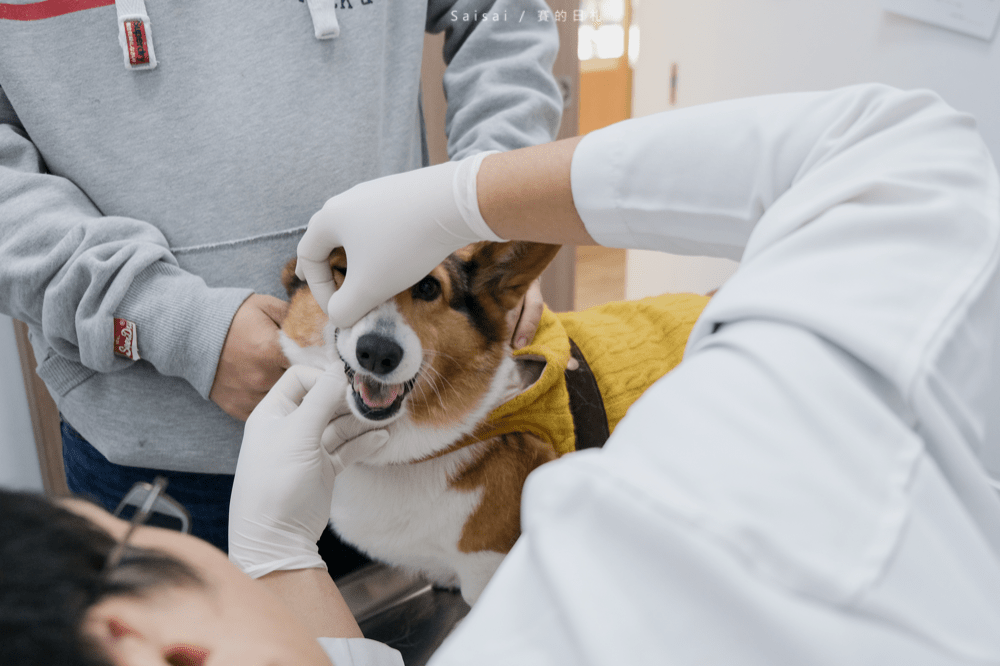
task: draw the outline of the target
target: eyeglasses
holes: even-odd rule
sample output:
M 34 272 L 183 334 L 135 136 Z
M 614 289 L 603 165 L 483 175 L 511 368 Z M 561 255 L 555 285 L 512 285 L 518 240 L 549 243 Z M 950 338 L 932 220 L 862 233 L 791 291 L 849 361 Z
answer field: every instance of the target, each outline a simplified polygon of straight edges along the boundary
M 113 569 L 119 564 L 132 535 L 138 526 L 146 523 L 153 516 L 158 514 L 180 521 L 180 533 L 190 533 L 191 520 L 189 512 L 176 500 L 167 495 L 164 491 L 168 483 L 168 478 L 158 475 L 152 483 L 138 482 L 129 490 L 112 514 L 118 518 L 129 508 L 136 509 L 130 520 L 129 527 L 122 539 L 118 542 L 106 560 L 104 571 L 107 572 Z

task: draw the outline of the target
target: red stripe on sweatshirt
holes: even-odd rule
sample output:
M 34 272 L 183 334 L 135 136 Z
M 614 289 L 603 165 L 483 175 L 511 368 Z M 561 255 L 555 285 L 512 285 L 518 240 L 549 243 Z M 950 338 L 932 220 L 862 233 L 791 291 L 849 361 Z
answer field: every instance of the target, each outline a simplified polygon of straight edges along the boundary
M 94 8 L 115 5 L 114 0 L 44 0 L 28 4 L 18 4 L 0 3 L 0 20 L 10 20 L 31 21 L 45 19 Z

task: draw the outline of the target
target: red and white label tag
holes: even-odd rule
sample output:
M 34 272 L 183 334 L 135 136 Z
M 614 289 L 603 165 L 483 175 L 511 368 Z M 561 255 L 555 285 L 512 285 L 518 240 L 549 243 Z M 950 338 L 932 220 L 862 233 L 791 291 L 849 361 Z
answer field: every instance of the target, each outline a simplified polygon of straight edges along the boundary
M 140 360 L 138 349 L 136 324 L 128 320 L 120 318 L 114 318 L 114 353 L 134 361 Z
M 129 63 L 131 66 L 150 65 L 149 42 L 144 21 L 139 18 L 130 18 L 123 21 L 128 54 Z
M 124 64 L 127 69 L 137 71 L 153 69 L 157 66 L 157 59 L 153 42 L 154 38 L 150 19 L 146 11 L 144 0 L 115 0 L 118 28 L 118 40 L 124 56 Z

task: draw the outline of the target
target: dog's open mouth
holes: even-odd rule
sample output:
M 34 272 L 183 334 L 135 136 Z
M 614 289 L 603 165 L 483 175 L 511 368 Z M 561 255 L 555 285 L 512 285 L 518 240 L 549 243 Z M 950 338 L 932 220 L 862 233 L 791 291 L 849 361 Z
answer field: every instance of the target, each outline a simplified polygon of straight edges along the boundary
M 345 363 L 345 371 L 351 385 L 356 406 L 361 415 L 370 420 L 382 420 L 392 417 L 398 413 L 406 396 L 414 386 L 416 379 L 399 384 L 387 384 L 379 381 L 371 376 L 358 373 Z

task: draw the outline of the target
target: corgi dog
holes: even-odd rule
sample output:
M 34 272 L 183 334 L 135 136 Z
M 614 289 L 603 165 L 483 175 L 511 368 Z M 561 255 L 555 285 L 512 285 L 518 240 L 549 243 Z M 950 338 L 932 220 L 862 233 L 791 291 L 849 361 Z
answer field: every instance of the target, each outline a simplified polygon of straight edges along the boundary
M 330 523 L 342 538 L 378 560 L 419 572 L 441 587 L 458 587 L 469 605 L 474 603 L 520 534 L 520 495 L 527 476 L 537 467 L 575 449 L 602 444 L 624 412 L 646 387 L 679 362 L 685 339 L 705 302 L 684 302 L 684 314 L 673 325 L 676 302 L 654 311 L 625 303 L 626 322 L 601 312 L 591 333 L 579 312 L 556 316 L 546 309 L 543 318 L 546 342 L 543 353 L 512 353 L 508 316 L 559 250 L 559 246 L 526 242 L 481 242 L 455 252 L 416 285 L 375 308 L 351 327 L 333 328 L 305 284 L 295 276 L 295 259 L 286 266 L 281 279 L 291 299 L 280 337 L 284 353 L 292 363 L 345 368 L 347 401 L 354 416 L 366 426 L 386 429 L 390 439 L 376 454 L 341 471 L 334 485 Z M 633 370 L 605 374 L 630 375 L 617 392 L 595 378 L 587 361 L 592 355 L 603 368 L 610 337 L 619 338 L 623 359 L 634 353 L 624 332 L 654 330 L 633 366 L 646 376 L 636 380 Z M 329 258 L 338 288 L 347 270 L 346 255 L 340 247 Z M 592 340 L 585 358 L 571 338 Z M 651 363 L 641 355 L 651 353 L 666 360 Z M 607 336 L 609 320 L 618 332 Z M 663 327 L 677 340 L 662 337 Z M 534 395 L 547 386 L 543 397 Z

